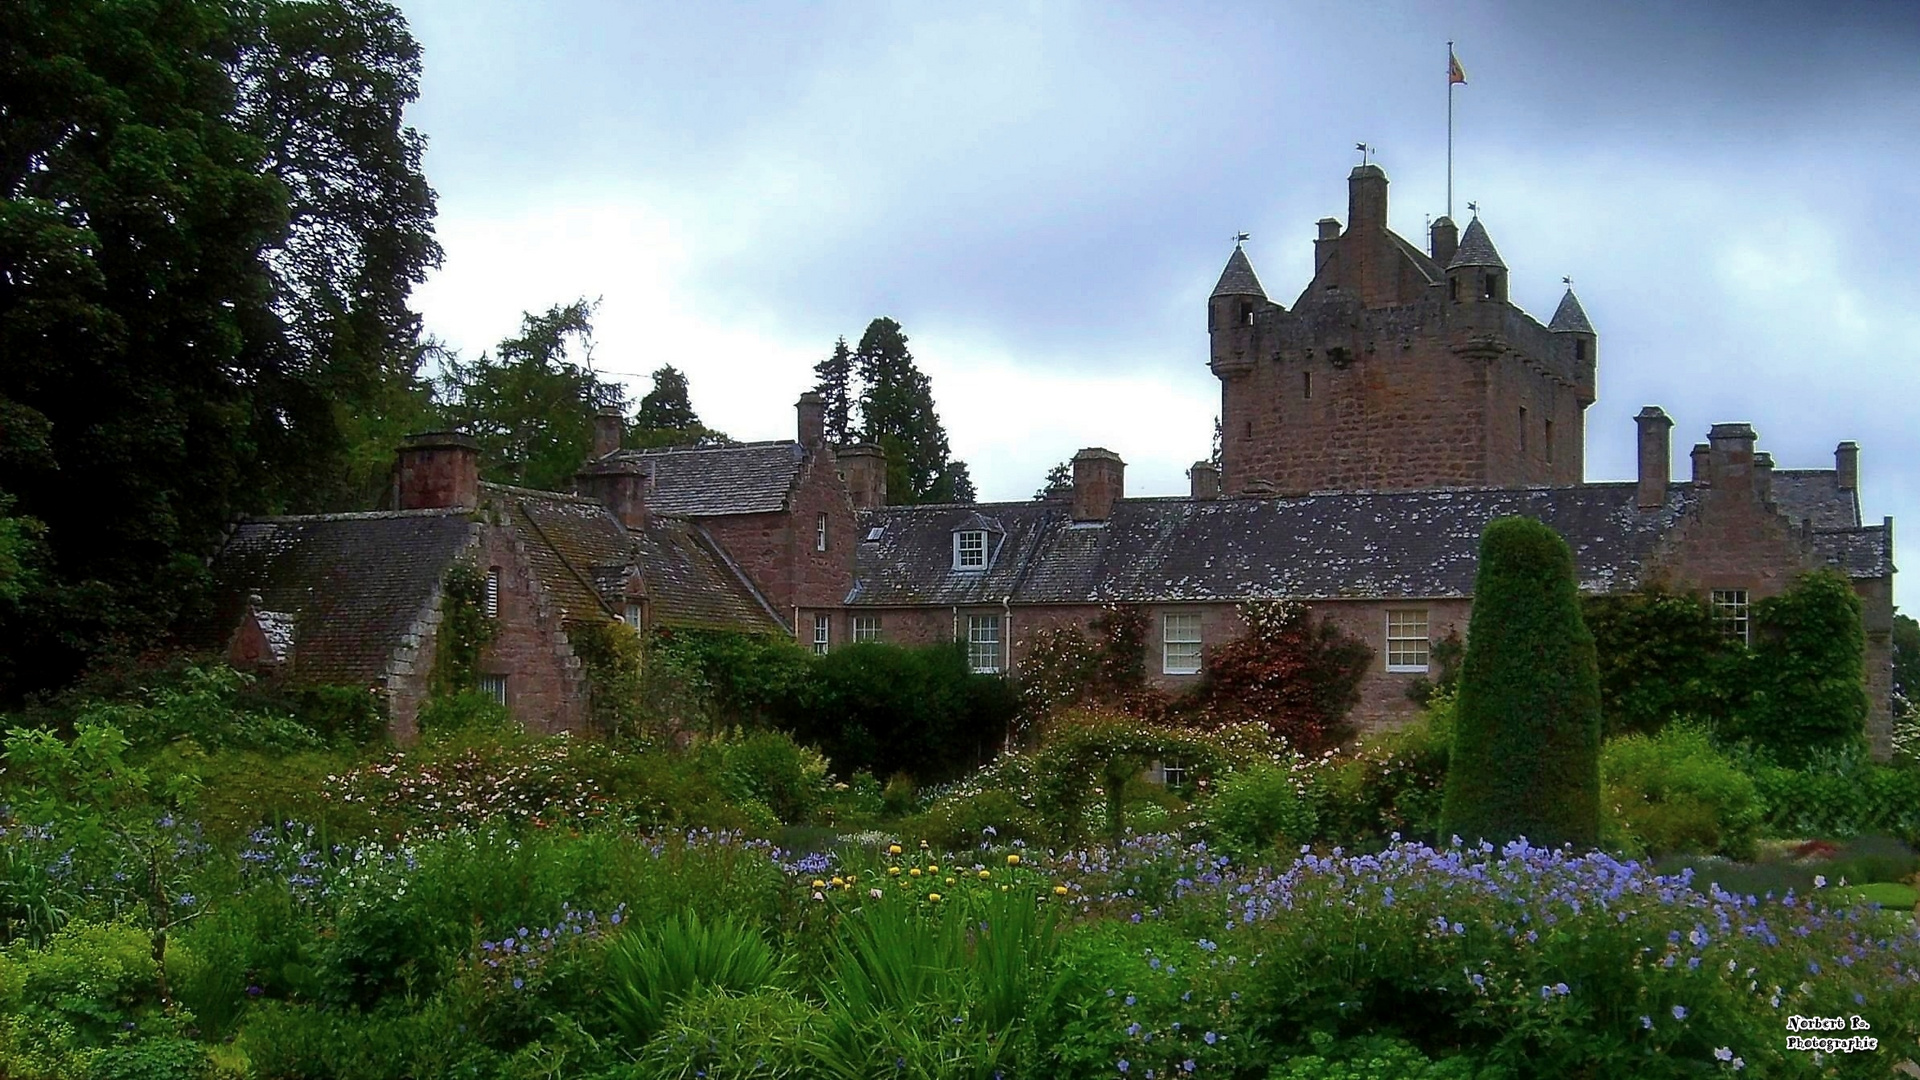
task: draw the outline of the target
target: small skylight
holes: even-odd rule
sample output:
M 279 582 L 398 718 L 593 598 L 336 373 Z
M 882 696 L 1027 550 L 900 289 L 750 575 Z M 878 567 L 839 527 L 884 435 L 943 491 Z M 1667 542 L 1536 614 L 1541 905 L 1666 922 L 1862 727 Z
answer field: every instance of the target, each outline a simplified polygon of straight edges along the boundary
M 876 542 L 881 539 L 884 532 L 884 526 L 876 526 L 868 528 L 864 538 L 865 542 Z

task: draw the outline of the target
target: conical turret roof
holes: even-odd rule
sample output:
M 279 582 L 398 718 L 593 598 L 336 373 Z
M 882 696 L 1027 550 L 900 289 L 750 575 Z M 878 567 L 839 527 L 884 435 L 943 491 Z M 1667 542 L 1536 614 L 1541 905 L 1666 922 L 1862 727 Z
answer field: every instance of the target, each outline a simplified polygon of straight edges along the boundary
M 1266 296 L 1243 249 L 1236 245 L 1211 296 L 1257 296 L 1264 299 Z
M 1507 269 L 1477 216 L 1470 221 L 1461 237 L 1457 250 L 1447 266 L 1449 270 L 1462 267 L 1489 267 Z
M 1594 330 L 1585 313 L 1570 287 L 1560 302 L 1549 325 L 1549 330 L 1555 332 L 1564 332 L 1594 334 Z

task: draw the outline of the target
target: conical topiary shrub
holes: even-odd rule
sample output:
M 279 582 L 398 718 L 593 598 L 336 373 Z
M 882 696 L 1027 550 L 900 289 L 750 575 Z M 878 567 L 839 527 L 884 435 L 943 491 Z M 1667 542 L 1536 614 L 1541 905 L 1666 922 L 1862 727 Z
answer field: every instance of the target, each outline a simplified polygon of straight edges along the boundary
M 1544 523 L 1516 516 L 1492 522 L 1483 534 L 1466 652 L 1461 669 L 1452 749 L 1441 817 L 1440 836 L 1500 843 L 1523 836 L 1535 845 L 1596 847 L 1599 833 L 1600 704 L 1594 642 L 1581 617 L 1572 556 L 1567 544 Z

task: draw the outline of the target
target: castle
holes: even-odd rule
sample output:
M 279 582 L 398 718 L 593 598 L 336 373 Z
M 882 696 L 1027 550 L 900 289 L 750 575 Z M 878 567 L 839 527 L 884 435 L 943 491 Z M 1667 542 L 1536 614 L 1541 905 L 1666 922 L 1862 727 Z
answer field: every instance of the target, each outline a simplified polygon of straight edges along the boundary
M 620 416 L 604 416 L 572 495 L 481 484 L 474 444 L 455 433 L 415 438 L 401 448 L 391 511 L 243 523 L 214 565 L 224 604 L 205 637 L 237 660 L 294 680 L 359 682 L 386 696 L 398 732 L 409 733 L 430 674 L 445 568 L 462 561 L 484 570 L 498 633 L 481 658 L 481 684 L 531 727 L 580 728 L 586 684 L 566 629 L 582 619 L 785 633 L 822 654 L 852 641 L 963 642 L 977 671 L 1016 672 L 1037 630 L 1092 621 L 1110 604 L 1138 605 L 1151 619 L 1148 672 L 1170 690 L 1198 678 L 1208 646 L 1241 636 L 1240 601 L 1261 596 L 1299 599 L 1375 648 L 1355 719 L 1385 725 L 1412 714 L 1407 683 L 1429 673 L 1433 642 L 1467 629 L 1480 533 L 1495 518 L 1522 513 L 1546 522 L 1570 543 L 1584 592 L 1619 592 L 1656 582 L 1705 595 L 1725 633 L 1746 637 L 1750 606 L 1818 566 L 1845 573 L 1862 599 L 1872 750 L 1891 752 L 1892 521 L 1861 522 L 1858 446 L 1840 442 L 1831 469 L 1776 469 L 1746 423 L 1717 424 L 1692 451 L 1687 479 L 1670 475 L 1670 418 L 1651 405 L 1635 417 L 1639 475 L 1629 483 L 1584 481 L 1585 410 L 1594 402 L 1598 337 L 1570 289 L 1546 326 L 1508 300 L 1508 272 L 1482 222 L 1434 221 L 1424 251 L 1387 229 L 1387 176 L 1371 163 L 1349 175 L 1348 222 L 1319 221 L 1312 280 L 1289 308 L 1268 298 L 1243 250 L 1236 245 L 1206 306 L 1211 368 L 1222 384 L 1222 461 L 1195 463 L 1184 497 L 1127 498 L 1124 461 L 1100 447 L 1075 454 L 1070 489 L 1027 503 L 889 507 L 879 449 L 829 445 L 820 398 L 800 397 L 795 439 L 728 447 L 622 450 Z

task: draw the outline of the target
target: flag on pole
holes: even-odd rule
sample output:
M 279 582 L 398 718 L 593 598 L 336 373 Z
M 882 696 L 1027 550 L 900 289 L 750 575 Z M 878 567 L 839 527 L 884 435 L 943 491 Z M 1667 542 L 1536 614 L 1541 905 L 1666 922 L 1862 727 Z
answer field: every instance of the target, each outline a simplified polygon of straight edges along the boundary
M 1449 64 L 1448 77 L 1449 85 L 1458 84 L 1463 84 L 1467 82 L 1464 72 L 1457 58 L 1450 48 L 1449 53 Z

